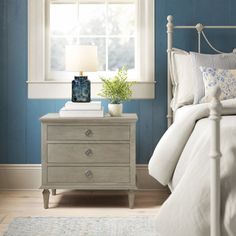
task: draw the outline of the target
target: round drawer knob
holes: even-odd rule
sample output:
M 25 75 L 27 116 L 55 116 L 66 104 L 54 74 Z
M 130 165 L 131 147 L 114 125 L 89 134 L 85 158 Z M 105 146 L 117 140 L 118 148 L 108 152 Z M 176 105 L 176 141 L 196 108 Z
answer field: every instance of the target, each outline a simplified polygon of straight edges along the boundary
M 92 135 L 92 131 L 89 129 L 87 129 L 85 133 L 86 136 L 89 137 Z
M 85 176 L 88 178 L 92 178 L 93 176 L 93 174 L 91 170 L 86 170 L 85 172 Z
M 88 156 L 92 156 L 93 154 L 93 153 L 91 149 L 87 149 L 85 152 L 85 155 Z

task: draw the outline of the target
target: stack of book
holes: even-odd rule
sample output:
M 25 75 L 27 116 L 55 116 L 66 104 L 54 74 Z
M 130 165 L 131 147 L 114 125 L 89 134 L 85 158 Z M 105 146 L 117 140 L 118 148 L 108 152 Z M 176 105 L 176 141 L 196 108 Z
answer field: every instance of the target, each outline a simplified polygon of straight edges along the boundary
M 79 103 L 68 101 L 63 108 L 60 109 L 59 114 L 62 117 L 104 117 L 104 110 L 102 106 L 100 101 L 95 101 L 83 103 Z

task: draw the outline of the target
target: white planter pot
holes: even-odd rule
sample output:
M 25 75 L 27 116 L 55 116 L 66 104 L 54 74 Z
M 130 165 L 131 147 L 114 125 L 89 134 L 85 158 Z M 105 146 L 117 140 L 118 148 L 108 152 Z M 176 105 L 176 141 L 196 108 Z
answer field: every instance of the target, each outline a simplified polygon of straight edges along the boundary
M 123 104 L 108 104 L 108 110 L 110 115 L 113 116 L 117 117 L 122 116 L 123 108 Z

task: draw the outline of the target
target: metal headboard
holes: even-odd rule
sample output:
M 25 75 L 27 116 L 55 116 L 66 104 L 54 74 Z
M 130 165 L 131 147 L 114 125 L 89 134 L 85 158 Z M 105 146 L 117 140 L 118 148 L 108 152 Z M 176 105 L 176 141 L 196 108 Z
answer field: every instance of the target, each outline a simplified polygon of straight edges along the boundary
M 173 122 L 173 113 L 172 109 L 170 105 L 173 95 L 172 94 L 172 86 L 170 70 L 171 54 L 173 47 L 173 37 L 174 29 L 194 29 L 197 31 L 198 39 L 198 51 L 200 54 L 201 50 L 201 44 L 202 38 L 204 39 L 211 49 L 218 53 L 224 53 L 221 51 L 216 49 L 210 42 L 207 38 L 206 35 L 203 30 L 206 29 L 236 29 L 236 26 L 205 26 L 199 23 L 195 26 L 174 26 L 173 21 L 173 16 L 169 15 L 167 18 L 167 26 L 166 24 L 167 30 L 167 94 L 168 98 L 167 103 L 167 120 L 168 128 Z

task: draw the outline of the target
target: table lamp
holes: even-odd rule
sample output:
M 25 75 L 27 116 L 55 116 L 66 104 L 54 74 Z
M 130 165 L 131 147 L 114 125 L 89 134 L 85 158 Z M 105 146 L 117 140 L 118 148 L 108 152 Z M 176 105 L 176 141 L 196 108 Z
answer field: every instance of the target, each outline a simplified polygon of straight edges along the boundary
M 88 79 L 88 77 L 83 75 L 83 72 L 95 72 L 97 69 L 98 62 L 97 57 L 97 46 L 87 45 L 68 45 L 70 46 L 66 46 L 65 57 L 65 67 L 67 71 L 78 72 L 79 72 L 79 76 L 75 76 L 73 81 L 72 82 L 72 102 L 89 102 L 91 101 L 90 90 L 90 82 Z

